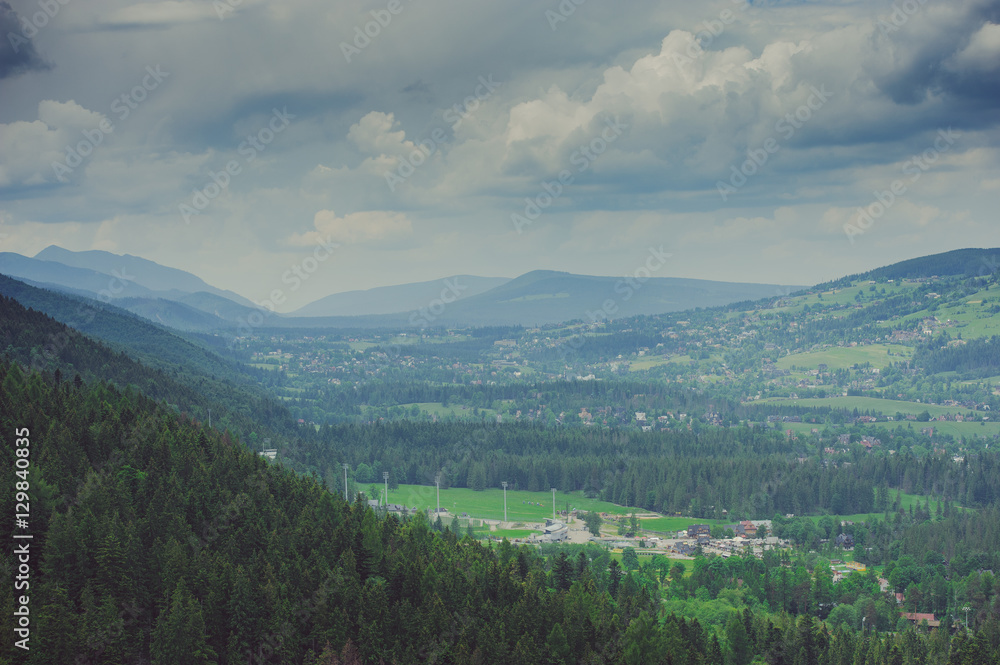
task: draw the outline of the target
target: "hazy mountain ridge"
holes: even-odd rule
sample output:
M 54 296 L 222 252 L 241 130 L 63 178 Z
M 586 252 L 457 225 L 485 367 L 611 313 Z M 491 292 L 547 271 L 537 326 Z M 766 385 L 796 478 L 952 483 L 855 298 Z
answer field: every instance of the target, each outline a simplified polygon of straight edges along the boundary
M 583 275 L 537 269 L 512 279 L 459 275 L 443 279 L 335 293 L 308 304 L 290 314 L 268 314 L 263 327 L 274 328 L 458 327 L 500 325 L 542 325 L 574 320 L 590 322 L 640 315 L 654 315 L 786 296 L 804 287 L 772 284 L 739 283 L 674 277 L 643 278 Z M 141 258 L 98 251 L 72 252 L 52 245 L 32 258 L 10 253 L 0 253 L 0 271 L 37 286 L 108 301 L 152 321 L 183 331 L 232 330 L 246 323 L 259 308 L 238 294 L 213 287 L 194 275 Z M 861 278 L 908 278 L 990 272 L 1000 256 L 1000 249 L 964 249 L 900 262 L 828 283 Z
M 334 293 L 312 302 L 291 313 L 290 317 L 359 316 L 393 314 L 411 311 L 426 305 L 437 298 L 454 296 L 456 300 L 471 297 L 512 281 L 505 277 L 484 277 L 468 275 L 456 275 L 442 279 Z

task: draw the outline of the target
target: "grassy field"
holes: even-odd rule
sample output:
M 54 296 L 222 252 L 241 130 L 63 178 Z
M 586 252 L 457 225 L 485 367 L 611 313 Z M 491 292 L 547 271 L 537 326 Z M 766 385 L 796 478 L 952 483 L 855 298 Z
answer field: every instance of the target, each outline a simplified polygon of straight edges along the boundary
M 465 488 L 441 489 L 440 497 L 441 507 L 456 515 L 466 513 L 476 518 L 503 519 L 503 492 L 502 488 L 490 489 L 479 492 Z M 532 492 L 508 489 L 507 494 L 508 521 L 539 522 L 552 517 L 552 492 Z M 630 509 L 594 499 L 588 499 L 580 492 L 556 492 L 556 510 L 565 510 L 567 502 L 572 509 L 628 515 L 634 510 L 638 513 L 647 512 L 640 509 Z M 435 508 L 436 490 L 434 486 L 400 485 L 398 489 L 389 491 L 389 502 L 422 509 Z
M 876 294 L 868 290 L 870 286 L 867 281 L 854 282 L 852 286 L 822 292 L 822 298 L 817 294 L 796 297 L 791 299 L 791 304 L 785 307 L 777 308 L 772 311 L 800 312 L 805 305 L 831 304 L 848 305 L 853 304 L 859 289 L 862 293 L 866 303 Z M 876 284 L 877 298 L 881 300 L 893 296 L 905 290 L 912 290 L 917 285 L 906 283 L 895 283 L 893 284 Z M 884 296 L 880 293 L 884 288 L 886 292 Z
M 932 416 L 936 416 L 951 413 L 967 413 L 969 409 L 962 407 L 952 407 L 897 400 L 893 400 L 859 396 L 837 396 L 839 397 L 793 399 L 787 398 L 765 398 L 755 403 L 790 404 L 806 407 L 828 407 L 852 410 L 856 408 L 860 411 L 869 410 L 887 415 L 893 415 L 897 412 L 904 414 L 912 414 L 917 415 L 926 410 Z M 897 423 L 890 423 L 893 427 Z M 926 422 L 922 426 L 929 426 Z
M 915 508 L 924 504 L 926 497 L 918 495 L 903 493 L 900 497 L 900 505 L 903 510 L 908 512 L 911 506 Z M 877 518 L 884 519 L 884 513 L 867 513 L 865 514 L 857 514 L 833 516 L 836 520 L 859 522 L 866 521 Z M 894 505 L 896 497 L 897 491 L 890 488 L 889 495 L 890 504 Z M 933 516 L 937 504 L 936 500 L 932 497 L 930 503 L 930 509 Z M 814 522 L 818 522 L 823 516 L 809 516 Z M 954 507 L 959 510 L 966 510 L 958 506 Z
M 450 405 L 446 407 L 441 403 L 407 403 L 396 405 L 399 407 L 410 410 L 414 407 L 418 408 L 422 415 L 435 416 L 439 418 L 452 417 L 463 419 L 470 419 L 486 417 L 489 418 L 495 418 L 496 414 L 495 410 L 487 408 L 480 408 L 478 416 L 474 415 L 474 411 L 473 407 L 462 405 Z M 374 409 L 366 405 L 361 405 L 362 413 Z
M 539 531 L 527 529 L 498 529 L 494 531 L 489 531 L 477 529 L 476 536 L 480 538 L 491 537 L 500 539 L 505 538 L 509 540 L 529 538 L 533 534 L 540 533 Z
M 647 531 L 668 532 L 684 529 L 693 524 L 725 524 L 725 521 L 718 522 L 714 520 L 699 519 L 682 517 L 659 517 L 655 518 L 639 519 L 640 528 Z
M 897 421 L 870 423 L 866 427 L 874 427 L 887 432 L 894 430 L 900 426 L 917 430 L 927 427 L 934 427 L 934 438 L 945 435 L 949 435 L 956 439 L 992 438 L 1000 433 L 1000 422 L 964 422 L 942 421 L 920 422 L 903 420 Z M 827 426 L 822 423 L 817 424 L 807 423 L 780 423 L 780 429 L 784 431 L 792 430 L 794 434 L 800 438 L 812 436 L 811 429 L 818 429 L 821 434 Z M 847 429 L 834 427 L 830 427 L 830 432 L 847 431 Z M 928 437 L 927 443 L 928 447 L 934 439 Z
M 793 366 L 798 369 L 817 369 L 819 364 L 826 364 L 831 370 L 847 368 L 855 364 L 871 363 L 872 367 L 883 368 L 894 362 L 899 362 L 909 357 L 912 353 L 912 348 L 899 345 L 874 344 L 854 347 L 833 347 L 816 351 L 785 356 L 777 360 L 776 367 L 790 370 Z
M 635 372 L 647 370 L 657 366 L 666 365 L 676 361 L 672 360 L 668 360 L 662 356 L 645 356 L 630 361 L 629 371 Z

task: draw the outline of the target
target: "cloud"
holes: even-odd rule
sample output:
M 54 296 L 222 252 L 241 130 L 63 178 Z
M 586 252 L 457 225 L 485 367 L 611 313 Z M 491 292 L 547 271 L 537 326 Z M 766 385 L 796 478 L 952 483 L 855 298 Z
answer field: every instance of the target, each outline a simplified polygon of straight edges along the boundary
M 218 20 L 214 0 L 73 1 L 33 39 L 33 46 L 59 66 L 42 73 L 37 54 L 22 61 L 0 60 L 9 75 L 0 81 L 0 180 L 8 231 L 18 244 L 20 225 L 39 224 L 38 243 L 70 222 L 81 226 L 74 249 L 119 240 L 120 251 L 154 252 L 166 262 L 215 265 L 230 287 L 269 286 L 265 265 L 281 274 L 291 252 L 330 234 L 355 245 L 338 259 L 345 272 L 369 284 L 462 270 L 506 274 L 543 267 L 606 274 L 627 270 L 648 245 L 676 238 L 676 273 L 734 278 L 767 268 L 771 279 L 796 283 L 860 268 L 897 238 L 894 258 L 929 253 L 954 243 L 1000 243 L 994 211 L 1000 172 L 1000 79 L 997 34 L 1000 0 L 773 2 L 634 0 L 627 13 L 613 3 L 584 3 L 554 31 L 537 1 L 410 3 L 348 64 L 337 46 L 373 18 L 365 2 L 221 0 L 239 10 Z M 932 166 L 891 213 L 852 247 L 844 239 L 843 226 L 853 212 L 900 177 L 903 164 L 932 146 L 938 131 L 952 126 L 962 137 Z M 66 183 L 57 183 L 51 165 L 98 123 L 102 112 L 115 122 L 114 130 Z M 177 209 L 233 159 L 241 171 L 183 233 Z M 172 72 L 169 81 L 121 123 L 110 105 L 142 81 L 147 64 Z M 722 201 L 715 185 L 774 136 L 781 146 L 737 193 Z M 523 235 L 516 234 L 510 218 L 567 168 L 574 177 Z M 250 161 L 238 146 L 264 126 L 273 108 L 297 115 L 293 126 Z M 775 124 L 808 100 L 812 87 L 825 85 L 834 95 L 787 139 Z M 578 158 L 615 117 L 629 127 L 593 161 Z M 969 233 L 946 235 L 932 211 L 969 210 Z M 877 21 L 902 6 L 919 8 L 885 33 Z M 469 109 L 482 77 L 504 84 Z M 411 160 L 418 164 L 403 183 L 385 178 Z M 761 265 L 766 252 L 792 254 L 796 260 Z M 418 153 L 436 131 L 432 155 Z M 471 113 L 455 124 L 455 104 Z
M 313 222 L 315 230 L 302 233 L 294 233 L 288 238 L 288 243 L 295 246 L 311 246 L 328 239 L 337 242 L 353 244 L 369 243 L 376 241 L 396 241 L 412 234 L 412 224 L 405 214 L 382 211 L 366 211 L 348 214 L 338 218 L 333 210 L 320 210 L 315 214 Z
M 974 34 L 966 47 L 949 59 L 948 64 L 958 69 L 968 69 L 984 71 L 994 71 L 1000 67 L 1000 25 L 993 23 L 989 23 L 984 25 Z
M 375 156 L 386 155 L 399 155 L 411 150 L 415 147 L 413 143 L 405 140 L 405 130 L 393 130 L 398 124 L 395 119 L 394 114 L 372 111 L 361 118 L 359 122 L 351 126 L 346 137 L 356 145 L 361 152 Z
M 65 102 L 46 100 L 39 103 L 37 121 L 17 121 L 7 124 L 0 124 L 0 145 L 4 146 L 0 158 L 0 187 L 9 187 L 13 185 L 37 185 L 57 182 L 57 175 L 51 164 L 64 161 L 67 147 L 82 142 L 89 142 L 81 132 L 90 131 L 100 134 L 103 142 L 104 135 L 97 127 L 105 118 L 102 114 L 86 109 L 72 100 Z
M 3 40 L 0 44 L 0 80 L 26 73 L 32 71 L 43 71 L 51 69 L 52 65 L 39 55 L 32 40 L 38 29 L 27 20 L 20 17 L 10 4 L 5 1 L 0 1 L 0 36 Z M 26 30 L 26 25 L 31 27 Z
M 221 0 L 211 2 L 194 2 L 190 0 L 167 0 L 159 2 L 148 2 L 141 4 L 133 4 L 111 12 L 101 21 L 102 27 L 117 28 L 162 28 L 208 20 L 216 21 L 233 15 L 236 11 L 245 9 L 250 0 L 233 1 Z

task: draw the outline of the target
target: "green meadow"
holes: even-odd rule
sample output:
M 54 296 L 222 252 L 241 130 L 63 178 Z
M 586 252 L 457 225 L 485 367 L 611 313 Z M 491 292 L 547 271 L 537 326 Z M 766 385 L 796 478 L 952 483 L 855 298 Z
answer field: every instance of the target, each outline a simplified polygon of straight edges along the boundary
M 881 369 L 893 362 L 899 362 L 909 358 L 912 353 L 912 348 L 900 345 L 882 344 L 867 345 L 852 347 L 833 347 L 810 352 L 801 353 L 785 356 L 777 360 L 776 367 L 783 369 L 817 369 L 820 364 L 826 364 L 830 370 L 848 368 L 855 364 L 871 363 L 872 367 Z
M 446 509 L 454 515 L 466 513 L 472 517 L 490 519 L 502 519 L 504 514 L 503 488 L 494 488 L 478 491 L 465 488 L 441 489 L 440 496 L 441 508 Z M 508 521 L 539 522 L 552 517 L 552 492 L 535 492 L 507 489 L 507 505 Z M 571 510 L 575 509 L 627 515 L 634 511 L 638 513 L 648 512 L 638 508 L 628 508 L 595 499 L 588 499 L 580 492 L 567 493 L 556 491 L 556 510 L 565 510 L 568 503 Z M 436 501 L 436 490 L 434 486 L 411 485 L 400 485 L 398 489 L 389 491 L 389 502 L 423 510 L 434 509 Z

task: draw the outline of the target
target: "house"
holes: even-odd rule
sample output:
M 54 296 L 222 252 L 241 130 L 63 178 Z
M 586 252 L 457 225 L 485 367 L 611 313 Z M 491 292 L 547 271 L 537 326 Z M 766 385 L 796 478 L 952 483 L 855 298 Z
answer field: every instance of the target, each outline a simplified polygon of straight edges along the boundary
M 840 533 L 836 538 L 834 544 L 845 549 L 850 549 L 854 547 L 854 540 L 852 535 L 845 533 Z
M 939 627 L 941 622 L 935 619 L 934 613 L 916 613 L 900 612 L 900 615 L 905 619 L 915 625 L 921 625 L 923 621 L 926 621 L 928 627 Z
M 752 522 L 748 520 L 745 520 L 740 523 L 741 524 L 744 535 L 749 538 L 755 538 L 757 534 L 757 526 Z
M 711 529 L 709 524 L 696 524 L 694 525 L 690 525 L 687 530 L 687 534 L 688 538 L 695 538 L 701 536 L 709 536 Z

